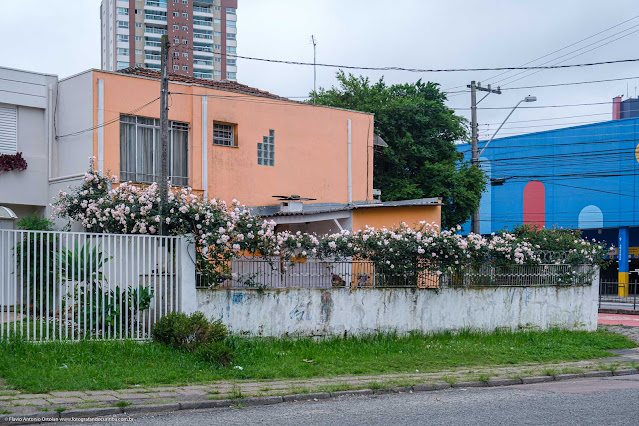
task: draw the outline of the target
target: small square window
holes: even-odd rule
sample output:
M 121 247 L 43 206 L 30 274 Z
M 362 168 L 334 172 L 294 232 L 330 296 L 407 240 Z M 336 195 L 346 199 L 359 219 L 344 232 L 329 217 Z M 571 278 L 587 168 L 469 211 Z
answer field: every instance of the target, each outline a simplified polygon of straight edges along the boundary
M 186 32 L 188 32 L 188 26 L 182 26 L 182 30 Z
M 187 3 L 188 5 L 188 0 L 182 0 L 182 3 L 186 5 Z
M 135 49 L 135 53 L 136 55 L 140 55 L 144 53 L 143 52 L 141 49 Z
M 142 37 L 140 36 L 135 36 L 135 41 L 142 41 Z
M 185 45 L 189 44 L 187 43 L 189 42 L 185 39 L 183 39 L 182 43 Z
M 174 57 L 179 57 L 180 53 L 179 55 L 179 52 L 174 52 Z
M 173 16 L 176 17 L 180 16 L 179 15 L 179 12 L 173 12 Z
M 181 68 L 185 71 L 188 71 L 188 66 L 184 66 Z
M 175 70 L 179 70 L 179 65 L 173 65 L 173 69 Z
M 179 38 L 174 38 L 174 43 L 179 43 Z
M 182 56 L 184 57 L 188 57 L 188 53 L 187 52 L 183 52 Z
M 137 23 L 136 21 L 135 26 L 137 28 L 142 28 L 142 23 Z
M 173 29 L 176 30 L 180 29 L 179 28 L 179 25 L 173 25 Z
M 184 13 L 181 15 L 185 18 L 188 18 L 188 13 Z
M 235 135 L 235 125 L 231 124 L 213 122 L 213 144 L 217 145 L 234 147 L 236 146 Z

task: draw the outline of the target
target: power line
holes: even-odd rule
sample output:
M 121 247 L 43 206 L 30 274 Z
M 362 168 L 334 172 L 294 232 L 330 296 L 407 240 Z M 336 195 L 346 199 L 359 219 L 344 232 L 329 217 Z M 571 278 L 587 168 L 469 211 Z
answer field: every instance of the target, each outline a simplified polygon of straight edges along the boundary
M 581 43 L 622 25 L 635 19 L 639 18 L 639 15 L 612 26 L 605 29 L 592 35 L 577 41 L 547 54 L 532 60 L 526 63 L 522 64 L 522 66 L 528 65 L 542 59 L 564 50 Z M 508 73 L 510 71 L 506 71 L 493 76 L 483 81 L 489 81 L 495 78 Z M 460 87 L 464 87 L 466 85 L 460 85 L 445 90 L 455 89 Z
M 614 39 L 593 48 L 569 57 L 559 62 L 555 62 L 555 61 L 578 51 L 602 42 L 612 37 L 616 36 L 625 32 L 631 29 L 638 27 L 639 25 L 634 26 L 629 28 L 621 31 L 605 38 L 570 52 L 546 62 L 541 64 L 544 65 L 551 63 L 555 63 L 555 65 L 561 64 L 579 56 L 580 56 L 609 44 L 633 34 L 639 31 L 637 30 Z M 543 70 L 543 69 L 540 70 L 510 81 L 511 82 L 503 83 L 503 85 L 512 83 L 531 76 Z M 493 84 L 495 84 L 501 81 L 509 80 L 518 75 L 526 73 L 526 71 L 523 71 L 501 80 Z
M 96 126 L 75 132 L 63 135 L 57 136 L 56 135 L 56 139 L 72 136 L 76 136 L 81 134 L 95 130 L 106 126 L 120 121 L 120 117 L 118 117 L 113 119 Z M 159 96 L 151 101 L 143 105 L 128 112 L 127 114 L 132 114 L 137 112 L 150 105 L 160 99 Z
M 459 68 L 436 68 L 430 69 L 412 68 L 393 66 L 376 67 L 368 66 L 359 66 L 319 63 L 316 64 L 309 62 L 282 60 L 244 56 L 222 52 L 211 52 L 215 55 L 219 55 L 223 57 L 228 57 L 265 62 L 304 66 L 317 66 L 331 68 L 335 68 L 378 71 L 401 71 L 423 73 L 462 72 L 492 71 L 507 70 L 523 70 L 556 69 L 587 67 L 612 64 L 639 62 L 639 58 L 635 59 L 627 59 L 604 61 L 586 63 L 563 65 L 538 66 L 526 67 L 509 66 L 503 67 L 481 67 Z M 173 45 L 178 49 L 185 49 L 197 52 L 198 50 L 182 45 Z

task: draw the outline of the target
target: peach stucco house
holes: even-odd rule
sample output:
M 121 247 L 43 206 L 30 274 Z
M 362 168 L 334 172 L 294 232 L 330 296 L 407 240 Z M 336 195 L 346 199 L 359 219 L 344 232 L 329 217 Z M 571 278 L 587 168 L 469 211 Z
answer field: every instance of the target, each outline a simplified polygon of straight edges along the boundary
M 434 198 L 388 203 L 377 202 L 373 196 L 373 157 L 375 149 L 374 117 L 370 114 L 296 102 L 234 82 L 204 80 L 174 75 L 170 82 L 170 165 L 173 184 L 191 187 L 204 197 L 228 200 L 238 199 L 255 213 L 276 220 L 278 228 L 322 233 L 361 228 L 367 225 L 378 227 L 423 221 L 440 223 L 441 200 Z M 98 169 L 114 174 L 119 180 L 146 183 L 159 180 L 159 140 L 160 88 L 159 73 L 148 69 L 131 68 L 117 72 L 91 70 L 59 81 L 56 119 L 57 135 L 52 153 L 56 179 L 52 182 L 51 193 L 76 182 L 87 167 L 88 157 L 96 156 Z M 283 201 L 273 196 L 290 197 Z

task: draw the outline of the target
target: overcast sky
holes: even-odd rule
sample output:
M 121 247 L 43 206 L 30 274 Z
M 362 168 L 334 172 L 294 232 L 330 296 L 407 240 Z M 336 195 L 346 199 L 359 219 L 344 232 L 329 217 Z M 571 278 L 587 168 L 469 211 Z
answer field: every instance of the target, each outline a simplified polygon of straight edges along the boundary
M 562 48 L 639 15 L 636 0 L 521 0 L 515 1 L 432 0 L 238 0 L 238 55 L 304 61 L 313 61 L 311 34 L 316 35 L 318 62 L 365 66 L 392 66 L 434 68 L 517 66 Z M 62 78 L 100 65 L 100 41 L 99 0 L 0 0 L 0 34 L 3 39 L 0 66 L 57 74 Z M 575 86 L 513 90 L 500 95 L 490 95 L 479 107 L 512 107 L 528 93 L 539 99 L 533 106 L 602 102 L 609 102 L 613 96 L 628 93 L 634 97 L 639 79 Z M 633 58 L 638 58 L 639 22 L 638 18 L 539 61 L 535 65 L 567 54 L 555 63 L 585 52 L 564 64 Z M 313 86 L 313 70 L 309 67 L 270 64 L 246 60 L 238 60 L 238 81 L 284 96 L 306 96 Z M 539 125 L 575 123 L 610 119 L 611 106 L 607 104 L 564 108 L 518 109 L 499 135 L 549 129 Z M 512 87 L 639 76 L 639 62 L 577 69 L 543 71 L 529 77 L 525 73 L 512 78 L 526 77 L 509 85 L 508 80 L 499 82 L 506 87 Z M 421 74 L 405 72 L 362 72 L 373 80 L 384 76 L 388 83 L 413 82 L 419 78 L 438 82 L 445 89 L 461 90 L 473 79 L 487 83 L 495 82 L 514 73 L 487 80 L 497 72 Z M 509 113 L 505 110 L 479 110 L 482 135 L 490 134 Z M 335 83 L 335 69 L 318 68 L 318 86 L 329 87 Z M 470 99 L 469 93 L 450 94 L 449 107 L 468 108 Z M 516 122 L 569 116 L 583 116 L 548 121 Z M 460 115 L 468 116 L 468 110 L 459 110 Z M 595 50 L 587 51 L 608 42 L 612 42 Z

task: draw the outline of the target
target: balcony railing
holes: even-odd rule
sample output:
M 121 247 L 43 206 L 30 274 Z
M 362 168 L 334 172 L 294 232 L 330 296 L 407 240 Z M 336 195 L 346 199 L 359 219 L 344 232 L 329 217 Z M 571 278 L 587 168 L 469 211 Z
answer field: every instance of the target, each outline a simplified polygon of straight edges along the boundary
M 213 77 L 212 73 L 208 73 L 194 72 L 193 74 L 195 78 L 209 79 L 213 79 Z
M 193 0 L 193 4 L 196 5 L 206 5 L 210 6 L 214 5 L 214 0 Z
M 193 6 L 193 11 L 196 12 L 211 14 L 213 13 L 210 7 L 207 7 Z
M 207 65 L 211 66 L 213 65 L 213 61 L 211 60 L 198 59 L 194 59 L 193 63 L 197 65 Z
M 145 59 L 152 60 L 161 61 L 161 55 L 159 55 L 145 54 Z
M 208 52 L 213 53 L 213 48 L 210 46 L 202 46 L 194 45 L 193 48 L 194 51 Z
M 164 15 L 155 14 L 151 13 L 145 13 L 145 19 L 155 20 L 160 21 L 167 21 L 167 17 Z
M 145 30 L 146 33 L 165 34 L 167 34 L 167 30 L 159 28 L 150 27 L 146 27 Z
M 211 27 L 213 26 L 213 22 L 212 21 L 200 20 L 195 20 L 194 18 L 193 23 L 195 25 L 207 26 Z
M 207 34 L 195 33 L 194 31 L 193 36 L 195 38 L 206 39 L 208 39 L 212 40 L 213 39 L 213 35 L 211 34 Z
M 158 7 L 162 7 L 166 8 L 167 6 L 167 1 L 165 0 L 146 0 L 145 2 L 145 6 Z

